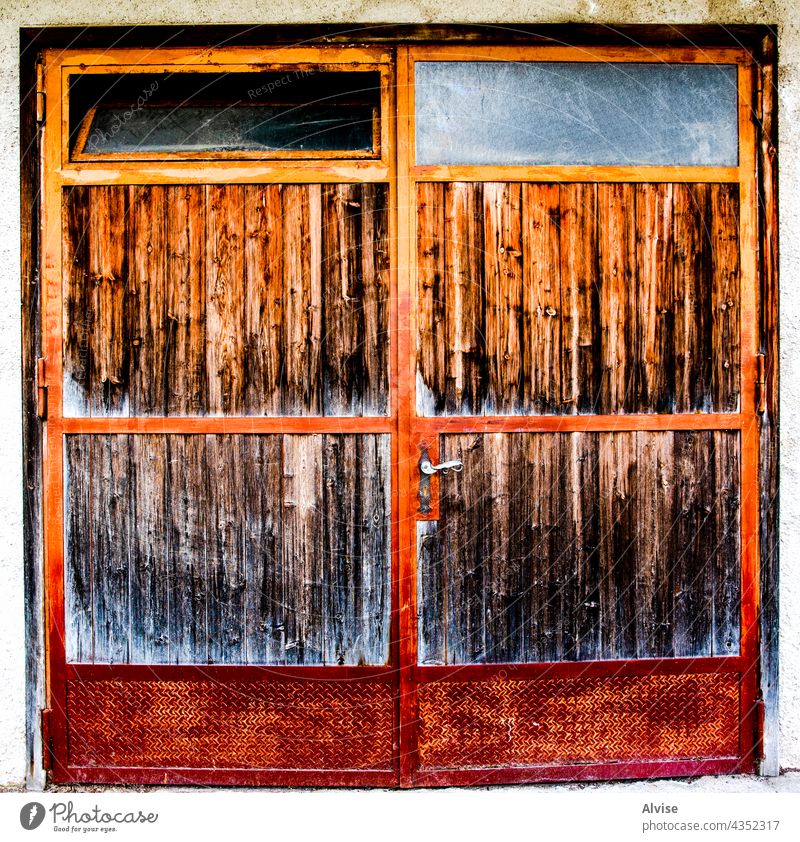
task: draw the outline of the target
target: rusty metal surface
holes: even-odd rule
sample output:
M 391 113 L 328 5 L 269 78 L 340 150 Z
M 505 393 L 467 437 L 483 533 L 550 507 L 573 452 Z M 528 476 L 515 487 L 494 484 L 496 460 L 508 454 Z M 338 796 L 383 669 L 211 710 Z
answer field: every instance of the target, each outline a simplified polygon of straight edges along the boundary
M 419 759 L 422 768 L 479 768 L 543 764 L 721 757 L 737 755 L 739 748 L 739 676 L 734 673 L 565 678 L 532 680 L 430 682 L 419 687 Z
M 295 681 L 291 682 L 111 681 L 68 681 L 67 689 L 69 732 L 69 764 L 76 766 L 104 766 L 186 768 L 318 769 L 392 769 L 393 697 L 391 684 L 380 682 Z

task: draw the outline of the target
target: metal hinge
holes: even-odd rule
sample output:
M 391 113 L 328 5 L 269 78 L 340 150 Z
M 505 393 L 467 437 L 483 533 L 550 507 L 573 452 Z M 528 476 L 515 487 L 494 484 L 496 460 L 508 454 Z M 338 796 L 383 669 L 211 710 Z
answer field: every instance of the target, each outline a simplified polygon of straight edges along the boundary
M 46 381 L 45 358 L 38 358 L 36 365 L 36 379 L 37 401 L 37 415 L 41 420 L 45 420 L 47 416 L 47 386 Z
M 36 63 L 36 119 L 38 124 L 44 124 L 46 116 L 46 101 L 44 83 L 44 67 L 41 60 Z
M 46 708 L 41 710 L 41 730 L 43 745 L 43 765 L 45 770 L 51 770 L 53 766 L 53 749 L 51 733 L 51 709 Z
M 756 355 L 756 393 L 755 397 L 756 401 L 756 410 L 757 414 L 762 414 L 766 411 L 767 395 L 765 356 L 764 352 Z

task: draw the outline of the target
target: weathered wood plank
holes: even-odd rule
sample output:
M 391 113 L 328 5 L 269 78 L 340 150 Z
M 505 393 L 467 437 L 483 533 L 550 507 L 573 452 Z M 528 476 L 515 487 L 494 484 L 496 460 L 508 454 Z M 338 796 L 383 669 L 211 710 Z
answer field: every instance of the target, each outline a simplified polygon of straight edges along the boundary
M 418 663 L 432 665 L 445 663 L 447 647 L 446 638 L 445 564 L 437 521 L 417 521 L 416 528 L 418 610 L 417 624 L 418 638 Z
M 92 318 L 90 365 L 91 403 L 92 415 L 128 415 L 128 362 L 131 351 L 129 329 L 137 330 L 138 326 L 127 324 L 126 309 L 131 293 L 136 294 L 143 281 L 134 282 L 130 288 L 127 275 L 129 255 L 136 256 L 136 248 L 127 249 L 125 232 L 128 215 L 127 188 L 118 186 L 92 187 L 89 192 L 88 223 L 88 279 Z M 147 243 L 155 250 L 161 243 Z M 154 216 L 158 214 L 158 205 L 153 207 Z M 137 239 L 140 251 L 143 244 Z M 163 284 L 163 277 L 155 281 Z M 154 312 L 152 319 L 158 320 Z M 156 224 L 162 225 L 160 218 Z
M 467 511 L 471 521 L 462 525 L 467 529 L 462 535 L 462 541 L 470 540 L 466 537 L 480 526 L 477 517 L 481 518 L 477 557 L 473 561 L 482 567 L 482 592 L 474 603 L 475 612 L 470 611 L 470 619 L 476 632 L 484 625 L 482 658 L 491 662 L 508 660 L 519 638 L 519 583 L 516 569 L 510 569 L 508 556 L 513 506 L 511 485 L 512 449 L 514 437 L 501 434 L 491 434 L 484 437 L 482 448 L 484 475 L 484 486 L 482 490 L 482 506 L 476 511 Z M 454 477 L 453 485 L 457 485 L 460 477 Z
M 675 508 L 673 436 L 668 433 L 640 433 L 635 434 L 637 483 L 635 503 L 638 521 L 635 550 L 637 559 L 636 596 L 636 635 L 637 657 L 671 657 L 673 653 L 672 611 L 674 590 L 672 565 L 680 549 L 674 542 Z
M 715 533 L 713 517 L 714 495 L 713 443 L 708 433 L 700 432 L 675 433 L 675 517 L 676 521 L 675 542 L 677 553 L 674 564 L 675 597 L 673 615 L 675 657 L 712 655 L 711 622 L 711 608 L 713 596 L 713 584 L 712 579 Z
M 637 327 L 641 329 L 642 307 L 648 304 L 647 297 L 642 300 L 642 288 L 636 284 L 637 256 L 637 220 L 634 213 L 636 192 L 633 184 L 598 184 L 597 189 L 598 282 L 600 334 L 599 361 L 601 368 L 599 399 L 595 410 L 601 413 L 640 411 L 638 366 L 639 356 L 643 351 L 651 360 L 655 351 L 646 345 L 640 349 L 637 345 Z
M 206 291 L 206 359 L 208 390 L 208 410 L 211 415 L 241 415 L 243 405 L 244 315 L 245 292 L 244 279 L 244 188 L 240 185 L 207 185 L 205 189 L 206 211 L 206 240 L 205 269 Z
M 719 431 L 708 435 L 713 436 L 715 498 L 713 514 L 713 556 L 709 561 L 714 588 L 712 614 L 711 646 L 713 656 L 739 655 L 740 635 L 740 577 L 741 573 L 740 520 L 741 478 L 739 433 Z
M 602 437 L 599 455 L 599 519 L 602 538 L 600 548 L 601 580 L 601 633 L 603 658 L 636 658 L 636 619 L 637 611 L 636 576 L 637 572 L 636 541 L 638 525 L 636 501 L 638 481 L 635 464 L 636 448 L 634 433 L 614 433 Z
M 561 412 L 561 312 L 560 245 L 560 201 L 558 184 L 522 184 L 523 229 L 523 303 L 525 348 L 530 357 L 525 380 L 523 403 L 527 412 L 534 414 L 557 414 Z
M 440 483 L 441 528 L 447 573 L 446 582 L 446 630 L 447 649 L 446 658 L 448 663 L 479 663 L 485 661 L 484 558 L 483 545 L 484 533 L 492 528 L 485 515 L 484 488 L 487 478 L 484 451 L 486 436 L 451 435 L 440 446 L 440 456 L 445 453 L 448 458 L 461 458 L 464 464 L 463 472 L 454 480 L 446 476 Z
M 563 411 L 567 413 L 596 413 L 602 372 L 599 354 L 600 334 L 600 321 L 597 276 L 597 239 L 596 184 L 569 184 L 560 187 L 560 224 L 562 343 L 562 395 Z
M 707 228 L 708 224 L 710 186 L 706 184 L 673 184 L 673 226 L 674 240 L 673 263 L 673 280 L 675 307 L 674 334 L 675 358 L 675 412 L 711 411 L 711 326 L 710 247 Z
M 599 450 L 601 438 L 596 435 L 576 434 L 569 435 L 570 450 L 563 471 L 571 477 L 567 482 L 573 497 L 572 506 L 574 529 L 575 603 L 575 617 L 571 624 L 574 630 L 576 660 L 596 660 L 602 656 L 601 622 L 601 581 L 602 577 L 600 549 L 601 538 L 598 500 L 600 496 Z
M 129 438 L 129 462 L 128 475 L 130 530 L 130 564 L 129 587 L 130 623 L 130 660 L 134 663 L 164 663 L 170 661 L 170 572 L 167 521 L 167 510 L 171 503 L 166 496 L 166 437 L 159 435 L 134 435 Z
M 441 413 L 444 408 L 446 365 L 445 342 L 444 299 L 445 272 L 444 257 L 446 237 L 444 223 L 444 186 L 436 183 L 418 183 L 417 188 L 417 313 L 417 374 L 416 403 L 418 415 L 433 416 Z
M 91 518 L 87 526 L 91 548 L 93 577 L 94 661 L 104 663 L 126 663 L 130 661 L 131 620 L 129 608 L 130 554 L 132 539 L 130 472 L 130 436 L 120 435 L 92 436 L 91 473 Z
M 484 376 L 485 358 L 483 254 L 484 250 L 483 207 L 483 190 L 480 184 L 456 182 L 444 185 L 444 263 L 442 293 L 444 348 L 444 395 L 445 411 L 449 414 L 482 414 L 486 381 Z
M 243 366 L 244 400 L 243 413 L 250 415 L 280 415 L 282 406 L 283 328 L 283 286 L 282 185 L 245 185 L 244 191 L 244 264 L 246 295 L 244 318 L 244 359 Z
M 366 377 L 364 357 L 374 350 L 365 348 L 364 314 L 363 310 L 364 282 L 361 266 L 363 260 L 361 215 L 363 211 L 360 187 L 354 184 L 325 185 L 322 189 L 321 270 L 324 307 L 324 338 L 322 349 L 323 404 L 327 415 L 342 415 L 363 414 L 364 407 L 362 401 Z
M 246 572 L 243 551 L 245 525 L 243 515 L 243 473 L 246 468 L 242 451 L 242 440 L 248 437 L 237 435 L 207 435 L 206 440 L 206 473 L 203 503 L 206 507 L 206 555 L 208 663 L 243 663 L 244 657 Z
M 129 219 L 128 234 L 130 273 L 127 298 L 128 326 L 131 347 L 130 358 L 130 415 L 163 415 L 166 408 L 167 385 L 166 380 L 166 290 L 165 281 L 167 270 L 166 247 L 166 212 L 164 187 L 144 185 L 128 187 Z
M 245 660 L 249 663 L 279 664 L 284 662 L 285 650 L 285 609 L 282 546 L 282 438 L 278 435 L 241 437 L 241 471 L 243 506 L 241 516 L 244 531 L 243 562 L 246 575 L 245 609 Z
M 323 512 L 321 506 L 323 491 L 322 453 L 323 439 L 322 435 L 288 435 L 283 437 L 283 565 L 286 585 L 285 598 L 285 662 L 290 664 L 323 663 L 324 642 L 322 633 L 324 610 Z
M 166 415 L 189 416 L 205 415 L 208 408 L 206 357 L 206 288 L 204 275 L 205 267 L 205 189 L 199 185 L 165 187 L 166 250 L 166 292 L 165 383 L 166 387 L 165 410 Z
M 559 521 L 559 510 L 564 501 L 563 496 L 553 492 L 555 488 L 563 488 L 560 475 L 561 470 L 560 435 L 515 436 L 517 443 L 511 465 L 514 485 L 510 500 L 519 513 L 511 516 L 512 534 L 516 536 L 516 546 L 510 555 L 509 563 L 522 568 L 519 577 L 520 596 L 529 592 L 530 612 L 530 630 L 524 635 L 529 639 L 527 648 L 530 660 L 552 660 L 568 656 L 563 640 L 570 635 L 570 624 L 563 622 L 566 616 L 562 610 L 564 561 L 558 536 L 559 530 L 567 531 Z M 512 468 L 519 466 L 526 473 L 518 473 Z
M 716 184 L 711 186 L 711 213 L 710 217 L 712 256 L 711 300 L 713 316 L 712 325 L 712 349 L 713 357 L 711 385 L 712 404 L 717 411 L 734 412 L 739 409 L 740 375 L 739 321 L 740 303 L 740 252 L 738 231 L 739 219 L 738 184 Z
M 390 435 L 365 434 L 356 437 L 360 448 L 360 463 L 356 473 L 359 478 L 363 503 L 361 517 L 352 527 L 361 532 L 362 560 L 362 592 L 361 615 L 357 618 L 364 641 L 362 657 L 365 663 L 388 664 L 391 631 L 392 581 L 392 490 L 391 486 L 392 468 L 392 444 Z
M 65 328 L 63 350 L 63 412 L 65 416 L 88 417 L 91 413 L 89 398 L 91 388 L 90 367 L 91 344 L 94 317 L 89 293 L 88 262 L 88 212 L 90 187 L 77 186 L 65 189 L 62 213 L 63 237 L 63 304 Z
M 671 184 L 646 184 L 635 185 L 636 268 L 637 272 L 635 284 L 638 302 L 638 327 L 635 353 L 639 364 L 639 395 L 634 408 L 644 412 L 668 413 L 674 411 L 675 373 L 674 332 L 675 316 L 673 282 L 673 204 Z
M 93 575 L 90 537 L 87 533 L 87 527 L 92 521 L 92 481 L 91 436 L 70 435 L 64 438 L 64 513 L 65 535 L 64 541 L 65 623 L 65 645 L 67 662 L 86 663 L 93 661 Z
M 176 663 L 208 663 L 207 613 L 208 573 L 206 555 L 207 511 L 202 497 L 207 479 L 205 460 L 206 438 L 201 435 L 166 435 L 165 497 L 168 502 L 167 535 L 169 562 L 169 577 L 170 661 Z
M 362 311 L 364 337 L 361 355 L 365 376 L 361 389 L 361 414 L 386 415 L 389 410 L 390 352 L 389 305 L 391 257 L 389 242 L 392 235 L 389 228 L 389 195 L 388 184 L 360 184 L 361 210 L 361 252 L 360 271 L 363 278 Z
M 322 334 L 321 211 L 321 185 L 283 185 L 284 314 L 283 365 L 285 383 L 283 415 L 321 415 L 323 406 L 321 356 Z
M 486 401 L 484 405 L 484 414 L 514 414 L 522 411 L 522 387 L 528 362 L 522 331 L 522 311 L 523 299 L 521 185 L 514 183 L 485 183 L 483 188 L 485 276 L 485 290 L 484 329 L 488 378 Z

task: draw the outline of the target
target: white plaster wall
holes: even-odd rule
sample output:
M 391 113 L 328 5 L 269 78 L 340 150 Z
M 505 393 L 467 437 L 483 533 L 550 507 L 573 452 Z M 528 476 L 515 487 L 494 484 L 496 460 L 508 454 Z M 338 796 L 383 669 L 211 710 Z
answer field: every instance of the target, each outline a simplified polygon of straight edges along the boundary
M 543 0 L 361 0 L 270 0 L 121 0 L 0 0 L 0 355 L 0 596 L 0 786 L 24 782 L 24 642 L 22 550 L 19 267 L 19 176 L 18 101 L 19 31 L 20 26 L 266 23 L 340 23 L 343 30 L 354 29 L 348 22 L 450 22 L 499 24 L 573 22 L 604 24 L 645 23 L 779 23 L 781 278 L 782 403 L 781 466 L 781 766 L 800 769 L 800 493 L 800 356 L 793 353 L 800 340 L 800 0 Z

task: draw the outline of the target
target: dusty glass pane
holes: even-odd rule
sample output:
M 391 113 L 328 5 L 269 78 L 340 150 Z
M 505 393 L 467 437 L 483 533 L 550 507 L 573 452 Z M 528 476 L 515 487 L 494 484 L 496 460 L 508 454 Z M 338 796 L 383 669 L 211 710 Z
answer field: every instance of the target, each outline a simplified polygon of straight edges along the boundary
M 415 68 L 416 163 L 423 165 L 703 165 L 734 166 L 738 163 L 737 66 L 636 63 L 499 62 L 417 62 Z
M 84 152 L 91 154 L 117 152 L 236 151 L 371 150 L 373 146 L 373 108 L 366 106 L 331 107 L 307 106 L 241 106 L 213 107 L 152 107 L 136 112 L 126 121 L 126 108 L 101 108 L 97 110 L 88 131 Z
M 71 149 L 80 154 L 94 156 L 113 153 L 250 152 L 309 151 L 370 153 L 373 149 L 379 116 L 380 75 L 374 71 L 334 72 L 297 69 L 282 72 L 135 74 L 77 74 L 70 79 L 70 121 Z

